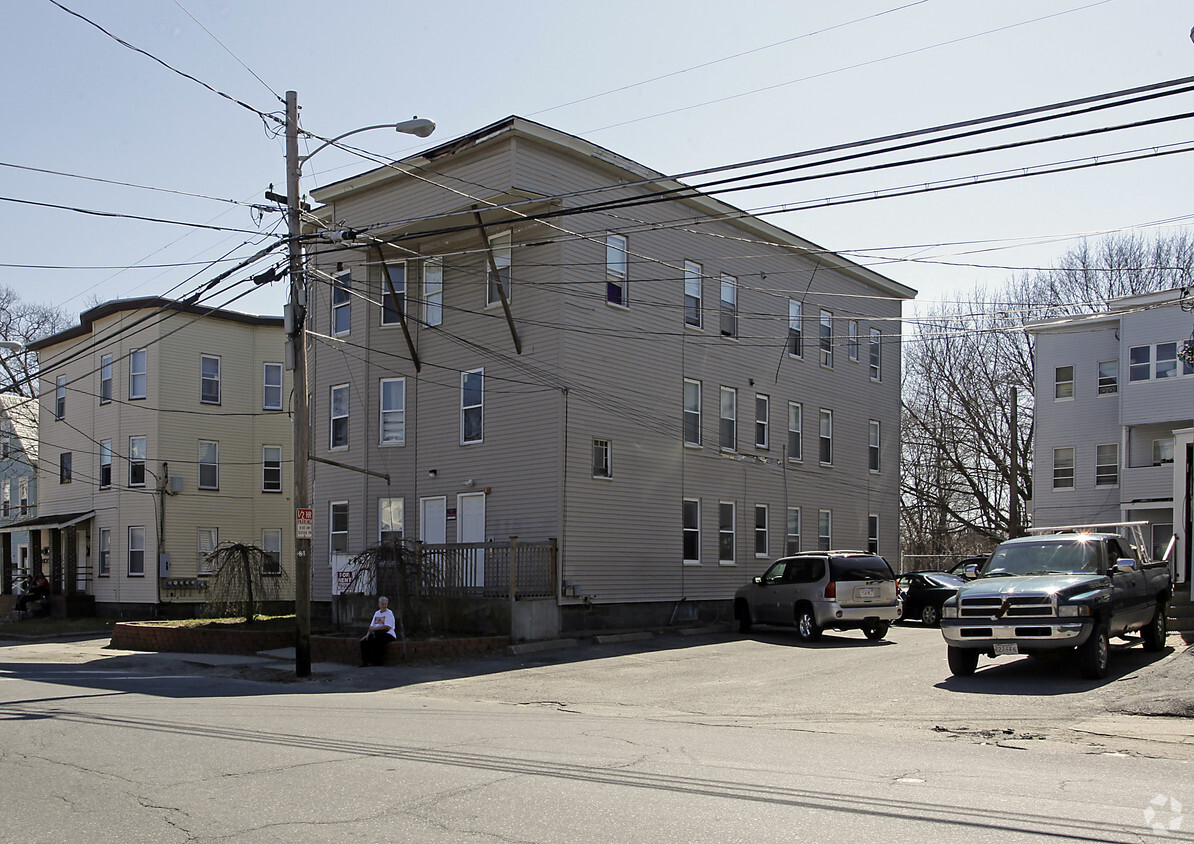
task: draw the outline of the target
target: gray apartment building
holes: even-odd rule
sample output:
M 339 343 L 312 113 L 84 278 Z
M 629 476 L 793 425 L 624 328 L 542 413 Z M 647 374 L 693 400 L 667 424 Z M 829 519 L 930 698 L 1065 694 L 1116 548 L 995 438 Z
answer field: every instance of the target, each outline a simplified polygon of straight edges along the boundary
M 0 611 L 8 610 L 9 601 L 4 596 L 14 595 L 17 585 L 34 569 L 28 529 L 10 527 L 37 515 L 37 463 L 38 451 L 37 424 L 39 404 L 36 400 L 14 393 L 0 394 Z
M 1191 330 L 1190 301 L 1186 290 L 1170 290 L 1112 299 L 1106 312 L 1044 321 L 1029 327 L 1035 338 L 1035 427 L 1036 457 L 1033 470 L 1033 523 L 1039 526 L 1124 521 L 1148 521 L 1153 555 L 1159 557 L 1176 534 L 1174 604 L 1170 614 L 1188 628 L 1191 622 L 1191 484 L 1194 480 L 1194 366 L 1179 357 Z
M 342 560 L 383 539 L 403 538 L 433 544 L 554 541 L 558 556 L 551 596 L 560 632 L 729 615 L 734 589 L 786 552 L 824 548 L 874 549 L 894 560 L 898 547 L 901 306 L 915 291 L 760 219 L 582 139 L 512 116 L 413 157 L 313 191 L 319 224 L 308 224 L 307 328 L 312 420 L 313 596 L 328 601 Z

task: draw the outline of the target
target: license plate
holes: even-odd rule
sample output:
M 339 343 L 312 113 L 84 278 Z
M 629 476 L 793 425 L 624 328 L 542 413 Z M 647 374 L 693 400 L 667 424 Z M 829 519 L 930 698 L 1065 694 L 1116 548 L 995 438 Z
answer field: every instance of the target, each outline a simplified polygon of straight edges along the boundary
M 997 655 L 1018 655 L 1018 645 L 1013 643 L 1009 644 L 994 644 L 994 653 Z
M 861 599 L 867 599 L 876 597 L 877 590 L 873 587 L 862 587 L 857 590 L 858 597 Z

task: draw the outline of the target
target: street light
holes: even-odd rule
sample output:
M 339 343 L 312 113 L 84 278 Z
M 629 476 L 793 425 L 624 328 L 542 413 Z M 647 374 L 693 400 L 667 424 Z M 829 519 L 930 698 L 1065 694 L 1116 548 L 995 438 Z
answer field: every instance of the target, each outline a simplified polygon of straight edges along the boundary
M 10 351 L 16 353 L 24 352 L 25 347 L 23 343 L 16 341 L 0 341 L 0 350 Z
M 296 677 L 310 676 L 311 540 L 312 518 L 308 475 L 309 463 L 309 396 L 307 388 L 305 331 L 306 294 L 299 238 L 301 233 L 300 202 L 300 179 L 302 165 L 319 151 L 351 135 L 375 129 L 388 128 L 422 138 L 428 137 L 435 130 L 435 123 L 428 119 L 415 118 L 393 124 L 381 124 L 352 130 L 327 141 L 305 156 L 298 155 L 298 108 L 296 91 L 287 91 L 286 96 L 286 167 L 290 294 L 286 323 L 293 364 L 293 381 L 296 393 L 293 435 L 295 528 Z

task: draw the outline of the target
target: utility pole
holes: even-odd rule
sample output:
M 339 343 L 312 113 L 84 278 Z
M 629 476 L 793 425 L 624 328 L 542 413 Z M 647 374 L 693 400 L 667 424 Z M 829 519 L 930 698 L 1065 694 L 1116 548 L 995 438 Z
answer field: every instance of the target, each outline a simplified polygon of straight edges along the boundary
M 309 534 L 300 529 L 300 512 L 310 509 L 309 472 L 309 397 L 307 384 L 305 331 L 306 289 L 301 250 L 300 183 L 301 163 L 298 152 L 298 108 L 296 91 L 287 91 L 286 96 L 286 168 L 290 295 L 289 317 L 286 321 L 293 368 L 292 387 L 294 393 L 293 444 L 294 503 L 295 511 L 295 672 L 297 677 L 308 677 L 311 672 L 310 638 L 311 622 L 311 540 Z
M 1010 429 L 1011 442 L 1010 451 L 1010 479 L 1009 538 L 1017 538 L 1020 534 L 1019 492 L 1018 463 L 1018 388 L 1014 383 L 1011 387 Z

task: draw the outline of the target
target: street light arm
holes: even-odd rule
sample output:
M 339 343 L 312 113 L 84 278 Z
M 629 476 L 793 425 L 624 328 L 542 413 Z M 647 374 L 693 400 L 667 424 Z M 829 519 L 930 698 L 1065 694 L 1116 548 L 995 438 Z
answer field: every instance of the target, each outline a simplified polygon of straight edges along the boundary
M 413 119 L 392 124 L 379 124 L 351 130 L 326 141 L 310 153 L 298 158 L 300 165 L 328 146 L 333 145 L 345 138 L 356 134 L 371 130 L 391 128 L 400 133 L 410 134 L 423 138 L 428 137 L 434 130 L 436 125 L 433 120 L 422 118 L 413 118 Z

